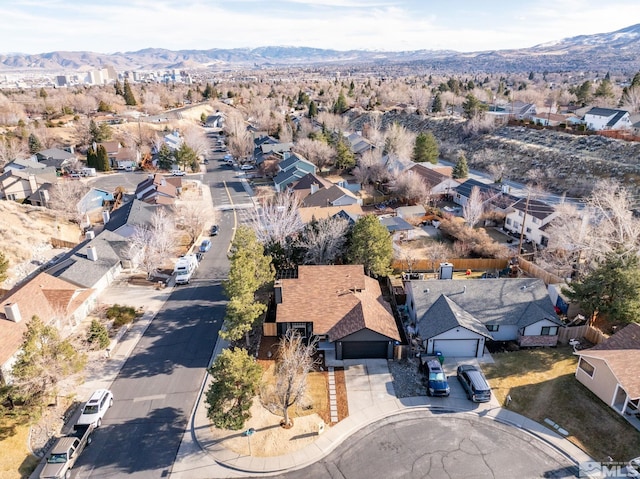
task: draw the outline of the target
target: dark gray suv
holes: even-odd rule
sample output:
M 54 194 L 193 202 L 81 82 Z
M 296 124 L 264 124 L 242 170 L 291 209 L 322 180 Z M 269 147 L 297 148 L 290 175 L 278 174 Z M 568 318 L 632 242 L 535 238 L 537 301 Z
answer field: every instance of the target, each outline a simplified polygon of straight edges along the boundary
M 491 395 L 490 387 L 481 371 L 476 366 L 470 365 L 460 365 L 457 369 L 457 377 L 462 386 L 465 390 L 468 399 L 472 400 L 474 402 L 486 402 L 490 401 Z

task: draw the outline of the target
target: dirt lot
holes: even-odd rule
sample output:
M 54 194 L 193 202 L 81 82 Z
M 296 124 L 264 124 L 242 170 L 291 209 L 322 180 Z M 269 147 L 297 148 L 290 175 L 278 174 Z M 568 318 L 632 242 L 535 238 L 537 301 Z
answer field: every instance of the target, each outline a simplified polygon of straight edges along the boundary
M 18 281 L 60 252 L 51 246 L 50 239 L 52 237 L 76 243 L 79 239 L 80 233 L 78 226 L 60 218 L 51 210 L 44 208 L 21 204 L 9 201 L 0 201 L 0 216 L 3 220 L 0 224 L 0 250 L 10 262 L 9 277 L 0 287 L 8 290 Z

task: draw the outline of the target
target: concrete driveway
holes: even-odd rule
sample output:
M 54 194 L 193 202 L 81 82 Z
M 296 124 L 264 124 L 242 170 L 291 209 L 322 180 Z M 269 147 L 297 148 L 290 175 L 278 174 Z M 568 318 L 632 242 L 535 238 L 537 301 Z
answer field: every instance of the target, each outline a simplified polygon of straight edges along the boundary
M 389 400 L 396 398 L 393 383 L 393 378 L 389 370 L 386 359 L 364 359 L 362 360 L 344 360 L 345 378 L 347 390 L 349 411 L 359 411 L 374 404 Z

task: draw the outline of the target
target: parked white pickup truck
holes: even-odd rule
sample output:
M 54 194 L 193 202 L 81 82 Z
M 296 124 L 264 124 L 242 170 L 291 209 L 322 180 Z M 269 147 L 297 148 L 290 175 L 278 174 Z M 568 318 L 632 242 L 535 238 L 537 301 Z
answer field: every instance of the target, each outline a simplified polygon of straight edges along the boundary
M 76 425 L 73 434 L 59 438 L 56 442 L 47 456 L 45 465 L 39 476 L 42 479 L 69 479 L 71 475 L 71 469 L 84 448 L 91 443 L 91 435 L 94 429 L 94 425 Z

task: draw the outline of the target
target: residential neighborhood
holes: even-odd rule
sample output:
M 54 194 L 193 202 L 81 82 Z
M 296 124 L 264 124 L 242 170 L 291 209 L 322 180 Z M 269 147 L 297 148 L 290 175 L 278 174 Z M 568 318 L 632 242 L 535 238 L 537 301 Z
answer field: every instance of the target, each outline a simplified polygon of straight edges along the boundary
M 77 107 L 67 94 L 79 86 L 70 77 L 29 90 L 37 103 L 58 99 L 65 107 L 60 117 L 6 89 L 20 122 L 3 117 L 0 132 L 0 208 L 5 243 L 0 254 L 0 429 L 9 431 L 0 443 L 11 455 L 10 477 L 44 477 L 54 464 L 64 464 L 65 477 L 255 477 L 261 475 L 328 477 L 334 469 L 344 476 L 416 477 L 404 464 L 427 460 L 444 464 L 428 477 L 584 477 L 585 463 L 630 474 L 640 462 L 640 319 L 640 232 L 634 162 L 640 155 L 637 106 L 629 99 L 640 87 L 640 74 L 605 73 L 590 79 L 537 71 L 467 77 L 451 72 L 374 74 L 360 64 L 350 69 L 273 69 L 273 76 L 259 68 L 217 76 L 188 69 L 150 75 L 110 67 L 90 75 L 103 79 L 83 93 L 94 108 Z M 447 458 L 477 434 L 477 451 L 449 464 Z M 393 436 L 391 448 L 403 456 L 395 462 L 383 442 Z M 452 450 L 431 447 L 446 434 Z M 340 465 L 349 450 L 357 467 Z M 467 460 L 470 468 L 461 476 L 453 471 Z

